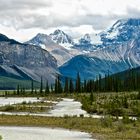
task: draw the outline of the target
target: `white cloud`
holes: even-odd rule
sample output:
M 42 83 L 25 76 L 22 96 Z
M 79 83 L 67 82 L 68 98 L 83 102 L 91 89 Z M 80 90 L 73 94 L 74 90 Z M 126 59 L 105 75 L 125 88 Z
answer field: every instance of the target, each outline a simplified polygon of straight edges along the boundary
M 34 35 L 38 32 L 42 32 L 46 33 L 51 31 L 56 28 L 60 28 L 65 30 L 66 32 L 71 33 L 75 36 L 78 36 L 86 32 L 97 31 L 105 29 L 118 19 L 133 17 L 133 18 L 137 17 L 138 19 L 140 16 L 140 0 L 50 0 L 1 0 L 0 7 L 0 32 L 22 41 L 29 39 L 29 37 Z

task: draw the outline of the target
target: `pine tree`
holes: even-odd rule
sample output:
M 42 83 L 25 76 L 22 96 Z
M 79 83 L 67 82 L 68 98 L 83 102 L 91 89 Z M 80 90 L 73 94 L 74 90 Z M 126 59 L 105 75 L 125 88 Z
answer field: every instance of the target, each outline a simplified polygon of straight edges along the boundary
M 57 79 L 58 85 L 58 93 L 62 93 L 63 91 L 60 79 L 59 75 L 58 77 L 58 81 Z
M 40 89 L 40 93 L 43 93 L 43 80 L 41 76 L 41 78 Z
M 9 92 L 5 91 L 5 99 L 7 97 L 8 93 Z
M 107 75 L 105 73 L 104 84 L 104 92 L 107 92 L 108 87 L 108 83 L 106 82 L 108 82 Z
M 55 81 L 55 93 L 62 93 L 63 91 L 60 79 L 59 75 L 58 75 L 56 80 Z
M 55 92 L 54 91 L 52 83 L 51 86 L 51 93 Z
M 37 94 L 37 90 L 35 88 L 35 94 Z
M 88 81 L 84 80 L 84 88 L 83 92 L 85 92 L 86 94 L 87 90 L 87 82 Z
M 23 94 L 23 88 L 21 86 L 20 91 L 20 93 Z
M 115 85 L 114 86 L 115 92 L 118 92 L 119 88 L 119 79 L 117 75 L 115 78 Z
M 69 90 L 70 93 L 73 93 L 74 92 L 74 88 L 73 84 L 72 79 L 70 79 Z
M 50 93 L 48 81 L 46 83 L 45 94 L 49 94 Z
M 65 81 L 64 92 L 67 94 L 69 91 L 69 80 L 66 76 Z
M 31 92 L 33 95 L 34 91 L 34 84 L 32 79 L 31 84 Z
M 58 79 L 55 79 L 55 93 L 58 93 Z
M 81 74 L 77 73 L 76 86 L 76 92 L 79 93 L 81 92 L 81 84 L 80 75 Z
M 21 86 L 17 85 L 17 95 L 21 94 L 20 93 L 20 87 Z
M 22 94 L 26 94 L 26 91 L 24 86 L 22 89 Z

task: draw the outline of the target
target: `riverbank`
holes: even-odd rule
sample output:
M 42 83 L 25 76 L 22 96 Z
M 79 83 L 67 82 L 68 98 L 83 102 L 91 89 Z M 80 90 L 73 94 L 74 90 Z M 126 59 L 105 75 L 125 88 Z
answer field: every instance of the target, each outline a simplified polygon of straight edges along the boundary
M 61 117 L 49 117 L 29 116 L 17 116 L 0 115 L 0 126 L 26 126 L 47 127 L 56 128 L 56 127 L 69 129 L 72 130 L 76 130 L 89 133 L 93 136 L 93 138 L 104 140 L 109 140 L 128 139 L 140 139 L 140 122 L 138 121 L 126 123 L 123 122 L 123 120 L 112 120 L 108 117 L 109 118 L 100 119 L 77 117 L 67 117 L 69 116 Z
M 4 126 L 6 127 L 0 126 L 0 132 L 3 137 L 4 140 L 93 140 L 90 134 L 83 132 L 74 131 L 63 129 L 57 128 L 53 128 L 37 127 L 29 127 L 9 126 L 11 127 Z
M 64 98 L 56 102 L 56 100 L 51 97 L 50 101 L 48 96 L 46 99 L 48 100 L 46 102 L 38 101 L 40 102 L 30 103 L 26 103 L 26 107 L 30 104 L 31 107 L 35 105 L 36 106 L 49 105 L 47 104 L 52 105 L 52 101 L 53 101 L 55 105 L 54 105 L 52 110 L 42 113 L 38 114 L 26 112 L 14 112 L 0 112 L 3 113 L 9 113 L 10 115 L 6 114 L 8 115 L 1 114 L 0 117 L 0 125 L 3 126 L 18 126 L 39 127 L 64 128 L 72 130 L 76 130 L 84 132 L 86 132 L 92 135 L 94 139 L 109 140 L 130 139 L 140 139 L 140 120 L 138 116 L 136 120 L 131 119 L 130 120 L 128 115 L 123 115 L 122 119 L 118 119 L 118 116 L 113 117 L 111 114 L 105 113 L 98 115 L 93 115 L 95 114 L 90 115 L 85 111 L 80 108 L 83 107 L 83 102 L 89 104 L 91 109 L 95 103 L 93 102 L 97 102 L 98 108 L 96 109 L 101 110 L 101 106 L 106 100 L 104 99 L 110 95 L 105 94 L 107 95 L 101 94 L 96 96 L 100 99 L 94 99 L 95 95 L 93 96 L 89 94 L 79 94 L 79 95 L 75 97 L 82 97 L 83 101 L 79 102 L 72 99 Z M 122 94 L 116 99 L 120 100 L 123 95 L 124 97 L 124 94 Z M 7 97 L 6 102 L 6 104 L 8 100 L 11 101 L 11 99 Z M 116 98 L 116 94 L 115 96 L 111 95 L 111 97 L 113 96 L 113 98 L 110 99 L 112 99 Z M 134 98 L 138 97 L 136 96 L 130 96 Z M 74 98 L 72 96 L 68 98 Z M 130 100 L 132 104 L 132 102 L 134 100 Z M 109 99 L 108 97 L 108 101 L 111 101 Z M 89 102 L 85 102 L 85 100 L 87 101 Z M 92 99 L 92 103 L 90 102 Z M 98 102 L 101 101 L 103 102 Z M 129 109 L 128 107 L 127 110 Z

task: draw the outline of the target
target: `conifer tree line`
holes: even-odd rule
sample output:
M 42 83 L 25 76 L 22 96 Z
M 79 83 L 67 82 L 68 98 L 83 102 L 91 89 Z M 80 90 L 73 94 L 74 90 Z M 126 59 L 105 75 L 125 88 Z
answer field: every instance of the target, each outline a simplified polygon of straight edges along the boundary
M 135 72 L 134 68 L 133 70 L 129 70 L 120 75 L 121 74 L 110 75 L 108 74 L 103 77 L 99 74 L 95 80 L 87 80 L 81 81 L 80 74 L 81 73 L 77 73 L 77 77 L 76 80 L 66 77 L 63 83 L 62 84 L 61 76 L 58 75 L 55 80 L 55 84 L 50 86 L 47 80 L 45 84 L 44 85 L 43 81 L 42 77 L 41 77 L 39 93 L 42 94 L 46 94 L 53 93 L 57 94 L 64 93 L 68 94 L 69 93 L 83 93 L 102 92 L 114 92 L 129 91 L 133 91 L 140 90 L 140 72 Z M 31 93 L 35 93 L 37 92 L 35 88 L 34 87 L 34 82 L 32 79 L 31 84 Z M 20 88 L 19 84 L 17 87 L 17 94 L 24 93 L 25 91 L 25 89 Z
M 140 91 L 140 71 L 136 71 L 135 69 L 130 69 L 126 71 L 119 74 L 109 75 L 109 73 L 102 78 L 100 74 L 98 76 L 96 79 L 97 80 L 90 80 L 86 81 L 85 79 L 84 84 L 84 92 L 114 92 L 131 91 Z
M 130 69 L 126 71 L 119 74 L 110 75 L 109 72 L 103 77 L 99 74 L 95 80 L 87 80 L 81 81 L 80 74 L 81 73 L 77 73 L 77 76 L 76 81 L 72 81 L 72 79 L 65 78 L 64 87 L 63 93 L 64 92 L 71 93 L 75 92 L 76 93 L 86 93 L 91 92 L 89 93 L 96 92 L 113 92 L 130 91 L 136 91 L 140 90 L 140 70 L 136 71 L 135 69 Z
M 77 73 L 77 77 L 75 81 L 74 81 L 71 79 L 66 77 L 65 79 L 64 86 L 64 90 L 63 87 L 60 82 L 60 78 L 58 78 L 59 84 L 62 86 L 60 86 L 61 92 L 59 92 L 57 92 L 55 89 L 56 93 L 63 93 L 62 92 L 66 93 L 84 93 L 101 92 L 113 92 L 130 91 L 135 91 L 140 90 L 140 71 L 135 71 L 135 69 L 130 69 L 120 74 L 109 75 L 109 73 L 107 74 L 103 77 L 99 74 L 95 80 L 87 80 L 81 81 L 80 74 L 81 73 Z

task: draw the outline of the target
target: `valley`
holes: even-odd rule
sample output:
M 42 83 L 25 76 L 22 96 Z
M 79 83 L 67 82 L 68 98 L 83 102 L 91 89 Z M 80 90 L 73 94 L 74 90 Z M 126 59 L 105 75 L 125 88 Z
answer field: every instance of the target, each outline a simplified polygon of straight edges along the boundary
M 140 6 L 140 0 L 48 0 L 0 0 L 0 140 L 140 140 Z
M 10 97 L 3 99 L 3 104 L 0 109 L 8 104 L 9 107 L 16 106 L 17 108 L 22 105 L 25 106 L 24 110 L 13 110 L 13 108 L 10 110 L 5 110 L 5 112 L 1 112 L 0 119 L 0 134 L 5 140 L 9 140 L 10 136 L 13 140 L 16 136 L 22 140 L 22 135 L 24 134 L 27 140 L 31 138 L 34 139 L 34 137 L 42 139 L 56 139 L 56 137 L 60 139 L 82 139 L 84 140 L 97 139 L 105 140 L 112 139 L 116 140 L 121 139 L 140 139 L 139 130 L 140 127 L 139 122 L 139 116 L 138 112 L 139 108 L 139 105 L 131 106 L 130 103 L 135 102 L 139 102 L 139 94 L 136 92 L 126 92 L 124 93 L 95 93 L 92 95 L 87 93 L 85 94 L 71 94 L 73 95 L 68 94 L 67 97 L 65 94 L 55 95 L 49 95 L 45 97 L 40 97 L 39 99 L 35 98 L 19 97 L 18 98 Z M 47 110 L 39 112 L 37 108 L 35 113 L 33 106 L 40 107 L 53 106 Z M 127 103 L 124 100 L 124 105 L 124 106 L 119 107 L 120 102 L 124 96 L 130 96 L 127 99 Z M 115 104 L 108 106 L 104 104 L 104 100 L 107 100 Z M 135 108 L 137 114 L 129 114 L 131 111 L 131 107 Z M 26 110 L 26 106 L 30 106 L 32 109 L 32 111 Z M 122 114 L 118 114 L 119 109 L 124 112 Z M 111 101 L 117 98 L 118 101 L 116 103 Z M 111 108 L 115 112 L 111 113 Z M 95 107 L 97 107 L 97 111 L 95 111 Z M 125 106 L 128 102 L 128 107 Z M 109 112 L 106 112 L 108 108 Z M 60 128 L 66 128 L 64 129 L 58 129 Z M 86 111 L 82 110 L 85 109 Z M 85 112 L 88 111 L 89 113 Z
M 88 34 L 88 33 L 76 40 L 71 36 L 59 29 L 55 30 L 53 33 L 47 34 L 39 33 L 34 37 L 22 43 L 12 39 L 0 33 L 0 89 L 4 91 L 0 91 L 0 134 L 3 140 L 15 140 L 18 136 L 18 140 L 27 139 L 25 140 L 34 139 L 52 139 L 88 140 L 95 139 L 99 140 L 140 139 L 140 124 L 139 126 L 140 106 L 140 87 L 139 82 L 140 74 L 139 70 L 140 64 L 140 38 L 139 40 L 140 19 L 130 19 L 132 18 L 119 20 L 108 29 L 98 34 Z
M 44 82 L 49 81 L 49 84 L 54 84 L 55 79 L 56 75 L 60 75 L 74 79 L 76 78 L 76 74 L 79 72 L 81 76 L 82 81 L 91 79 L 95 79 L 99 74 L 103 77 L 109 73 L 110 75 L 130 69 L 135 68 L 140 66 L 140 59 L 139 34 L 139 30 L 140 26 L 139 23 L 139 19 L 133 19 L 132 18 L 125 20 L 119 20 L 115 23 L 108 29 L 98 34 L 86 34 L 78 40 L 73 39 L 73 37 L 62 31 L 58 29 L 48 35 L 46 34 L 39 33 L 34 37 L 25 43 L 21 43 L 15 40 L 9 38 L 2 34 L 0 36 L 0 75 L 4 78 L 12 78 L 17 84 L 17 80 L 32 80 L 40 82 L 42 76 Z M 11 85 L 7 89 L 16 89 L 16 84 Z M 100 42 L 98 44 L 95 40 L 97 37 Z M 6 85 L 7 84 L 2 83 L 4 89 Z M 29 88 L 29 86 L 23 85 L 25 88 Z

